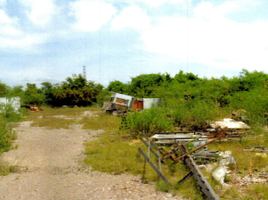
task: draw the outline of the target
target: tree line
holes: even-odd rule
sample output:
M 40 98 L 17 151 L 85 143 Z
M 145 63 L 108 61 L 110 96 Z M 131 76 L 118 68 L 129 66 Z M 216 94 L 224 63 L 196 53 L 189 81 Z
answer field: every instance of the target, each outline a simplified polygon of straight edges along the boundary
M 91 81 L 87 81 L 81 74 L 68 77 L 61 83 L 53 84 L 44 81 L 39 89 L 35 84 L 28 83 L 25 89 L 21 86 L 10 87 L 0 82 L 0 96 L 20 96 L 24 104 L 34 104 L 39 105 L 46 104 L 55 107 L 65 105 L 89 106 L 95 104 L 101 105 L 109 91 L 127 94 L 140 98 L 159 98 L 163 99 L 161 107 L 165 108 L 174 121 L 179 124 L 183 124 L 187 121 L 192 121 L 196 122 L 201 119 L 200 124 L 214 116 L 219 116 L 234 110 L 243 109 L 247 111 L 247 115 L 256 120 L 266 120 L 266 113 L 268 109 L 268 102 L 267 98 L 268 92 L 268 76 L 265 72 L 255 71 L 250 72 L 243 68 L 239 76 L 230 78 L 223 76 L 219 78 L 201 78 L 192 73 L 186 73 L 180 70 L 173 78 L 169 73 L 159 74 L 143 74 L 131 78 L 130 82 L 124 83 L 118 80 L 114 80 L 106 87 L 100 84 Z

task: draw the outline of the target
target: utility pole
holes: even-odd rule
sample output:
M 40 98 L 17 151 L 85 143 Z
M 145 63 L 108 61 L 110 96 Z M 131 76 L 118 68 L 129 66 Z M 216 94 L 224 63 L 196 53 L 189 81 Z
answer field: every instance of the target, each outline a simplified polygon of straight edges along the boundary
M 86 66 L 83 66 L 83 76 L 86 80 Z

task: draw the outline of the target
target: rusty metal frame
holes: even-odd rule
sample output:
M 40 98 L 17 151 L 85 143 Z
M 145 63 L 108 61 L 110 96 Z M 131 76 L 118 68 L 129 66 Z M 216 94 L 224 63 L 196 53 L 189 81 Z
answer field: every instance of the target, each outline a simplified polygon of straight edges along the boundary
M 161 161 L 163 161 L 165 159 L 169 158 L 175 162 L 173 163 L 177 163 L 180 160 L 186 156 L 199 150 L 203 148 L 209 144 L 226 136 L 227 133 L 226 132 L 227 127 L 223 128 L 218 127 L 217 129 L 216 127 L 216 133 L 215 131 L 214 136 L 217 137 L 213 139 L 203 145 L 202 145 L 191 151 L 183 154 L 184 155 L 178 156 L 176 154 L 176 150 L 177 152 L 180 148 L 181 147 L 176 147 L 176 148 L 169 152 L 165 151 L 162 149 L 159 150 L 164 151 L 164 153 L 162 153 L 162 157 Z

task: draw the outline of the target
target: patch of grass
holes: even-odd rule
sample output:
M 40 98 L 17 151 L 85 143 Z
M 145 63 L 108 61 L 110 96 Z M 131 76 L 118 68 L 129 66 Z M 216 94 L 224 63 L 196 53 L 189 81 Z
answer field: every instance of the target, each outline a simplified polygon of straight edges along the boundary
M 257 146 L 258 146 L 255 142 L 255 140 L 260 140 L 262 139 L 258 136 L 246 136 L 251 138 L 248 143 L 232 142 L 215 142 L 209 145 L 209 149 L 211 149 L 221 151 L 232 151 L 232 155 L 236 161 L 237 164 L 236 169 L 240 171 L 240 172 L 244 171 L 247 174 L 250 167 L 254 169 L 255 168 L 260 169 L 267 166 L 268 161 L 268 157 L 257 156 L 256 153 L 258 152 L 254 152 L 244 151 L 242 150 L 248 147 L 252 147 L 255 146 L 251 144 L 255 144 Z M 263 143 L 261 144 L 267 146 L 267 144 Z
M 226 190 L 224 192 L 220 197 L 224 199 L 231 199 L 229 200 L 234 199 L 239 199 L 237 198 L 241 199 L 241 195 L 239 193 L 236 188 L 230 187 L 232 188 L 229 188 Z
M 82 118 L 82 120 L 79 120 L 78 123 L 84 124 L 83 129 L 88 129 L 99 130 L 97 129 L 109 130 L 110 132 L 117 131 L 118 131 L 120 124 L 122 119 L 116 116 L 103 114 L 96 117 L 97 116 L 87 116 Z
M 98 140 L 90 141 L 85 143 L 86 147 L 85 153 L 87 156 L 84 162 L 91 165 L 93 169 L 105 172 L 109 172 L 115 174 L 120 174 L 126 172 L 132 172 L 133 174 L 137 174 L 142 171 L 143 165 L 143 161 L 138 153 L 137 149 L 140 144 L 133 144 L 129 141 L 123 139 L 119 135 L 109 134 L 105 134 Z
M 42 107 L 43 111 L 35 112 L 29 112 L 26 119 L 29 121 L 34 121 L 31 126 L 38 126 L 40 127 L 45 126 L 51 129 L 56 129 L 63 128 L 68 129 L 70 125 L 74 124 L 75 123 L 84 123 L 80 121 L 81 117 L 84 113 L 84 112 L 89 111 L 93 113 L 98 114 L 100 113 L 100 108 L 85 107 L 65 108 L 53 108 L 46 106 Z M 56 117 L 59 116 L 61 117 Z
M 44 118 L 35 119 L 33 123 L 30 125 L 34 126 L 38 126 L 41 127 L 45 126 L 49 128 L 50 129 L 58 129 L 62 128 L 64 129 L 68 129 L 70 125 L 74 124 L 76 121 L 72 119 L 57 118 L 51 117 L 42 117 Z
M 255 184 L 246 189 L 245 194 L 245 196 L 241 199 L 245 200 L 256 199 L 262 200 L 260 199 L 267 199 L 268 195 L 268 185 L 266 184 Z
M 9 173 L 13 173 L 18 171 L 18 170 L 17 166 L 15 166 L 11 165 L 11 166 L 6 163 L 4 163 L 0 162 L 0 175 L 5 176 L 9 174 Z

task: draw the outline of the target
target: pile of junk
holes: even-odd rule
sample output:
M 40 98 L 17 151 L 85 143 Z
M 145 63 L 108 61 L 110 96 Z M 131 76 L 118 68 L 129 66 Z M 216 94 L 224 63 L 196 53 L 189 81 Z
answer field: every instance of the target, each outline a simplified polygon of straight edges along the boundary
M 247 119 L 245 115 L 245 111 L 241 109 L 232 113 L 230 118 L 225 118 L 221 120 L 210 122 L 205 126 L 198 130 L 192 131 L 183 131 L 164 133 L 158 133 L 149 138 L 143 133 L 141 137 L 141 140 L 146 146 L 145 150 L 138 149 L 145 159 L 164 181 L 169 185 L 171 185 L 169 181 L 165 177 L 161 170 L 161 164 L 165 163 L 167 159 L 171 159 L 174 165 L 180 161 L 183 161 L 189 167 L 189 173 L 181 180 L 177 184 L 181 184 L 189 178 L 189 177 L 194 176 L 204 195 L 208 199 L 219 199 L 219 198 L 202 173 L 200 169 L 204 169 L 209 172 L 215 180 L 222 185 L 225 185 L 224 180 L 229 172 L 227 168 L 233 165 L 236 166 L 236 160 L 232 155 L 232 151 L 220 151 L 208 149 L 208 145 L 216 141 L 222 142 L 229 141 L 242 141 L 243 136 L 251 134 L 249 125 L 247 125 Z M 149 158 L 152 153 L 158 160 L 157 164 L 152 163 L 154 159 Z

